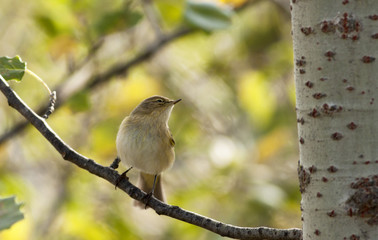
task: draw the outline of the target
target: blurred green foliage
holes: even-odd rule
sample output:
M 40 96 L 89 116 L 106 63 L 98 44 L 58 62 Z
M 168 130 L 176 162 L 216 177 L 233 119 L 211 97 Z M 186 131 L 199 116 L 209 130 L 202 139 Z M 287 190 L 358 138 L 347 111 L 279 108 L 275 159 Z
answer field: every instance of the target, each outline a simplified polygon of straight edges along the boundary
M 23 215 L 19 210 L 21 204 L 16 204 L 15 200 L 15 196 L 11 196 L 13 197 L 1 198 L 0 199 L 0 231 L 4 229 L 10 228 L 14 223 L 23 219 Z
M 157 94 L 184 100 L 173 109 L 170 126 L 176 141 L 176 161 L 172 169 L 164 173 L 163 181 L 169 203 L 227 223 L 243 226 L 264 226 L 284 228 L 300 227 L 299 193 L 296 172 L 298 158 L 294 96 L 292 56 L 289 15 L 285 8 L 272 1 L 255 1 L 237 12 L 231 17 L 232 23 L 228 28 L 210 32 L 196 31 L 165 46 L 152 58 L 131 68 L 127 73 L 90 90 L 77 91 L 84 85 L 81 81 L 88 76 L 100 74 L 114 64 L 127 62 L 143 49 L 153 44 L 157 37 L 147 18 L 141 1 L 84 1 L 61 0 L 47 1 L 19 1 L 1 0 L 0 27 L 3 31 L 0 48 L 2 55 L 14 56 L 18 55 L 28 62 L 28 68 L 44 79 L 53 91 L 57 85 L 66 84 L 58 97 L 62 99 L 72 95 L 68 102 L 50 116 L 48 122 L 64 141 L 81 153 L 104 165 L 110 165 L 116 156 L 115 139 L 120 122 L 142 99 Z M 0 196 L 14 195 L 25 204 L 22 209 L 26 218 L 0 234 L 0 239 L 79 239 L 221 239 L 221 237 L 200 228 L 166 217 L 157 215 L 151 210 L 134 209 L 130 198 L 110 184 L 63 160 L 60 156 L 35 129 L 30 127 L 0 147 Z M 152 1 L 163 35 L 184 25 L 185 2 L 170 0 Z M 13 89 L 34 109 L 47 103 L 49 97 L 37 82 L 26 76 L 21 83 L 10 82 Z M 7 105 L 6 99 L 0 94 L 0 136 L 23 118 Z M 224 4 L 240 6 L 242 0 L 217 1 L 219 8 Z M 130 182 L 137 183 L 137 173 L 131 171 Z M 127 167 L 121 165 L 120 172 Z
M 215 4 L 206 2 L 198 1 L 194 1 L 188 0 L 186 6 L 184 17 L 187 22 L 191 25 L 200 29 L 207 31 L 217 30 L 227 28 L 231 23 L 232 11 L 228 8 L 220 8 Z

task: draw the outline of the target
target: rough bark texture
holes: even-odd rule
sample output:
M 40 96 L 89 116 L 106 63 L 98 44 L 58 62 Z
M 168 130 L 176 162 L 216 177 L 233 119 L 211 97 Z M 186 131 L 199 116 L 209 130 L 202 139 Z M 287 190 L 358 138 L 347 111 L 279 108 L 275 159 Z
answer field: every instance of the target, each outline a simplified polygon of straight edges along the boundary
M 302 196 L 303 239 L 378 239 L 378 233 L 378 175 L 378 65 L 378 0 L 291 0 L 294 51 L 298 128 L 300 151 L 300 160 L 298 169 Z

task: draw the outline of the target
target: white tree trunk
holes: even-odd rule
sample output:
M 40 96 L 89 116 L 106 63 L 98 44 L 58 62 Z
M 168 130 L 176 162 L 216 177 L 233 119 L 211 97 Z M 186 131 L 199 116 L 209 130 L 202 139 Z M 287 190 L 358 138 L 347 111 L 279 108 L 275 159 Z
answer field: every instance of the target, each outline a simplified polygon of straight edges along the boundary
M 331 240 L 356 239 L 378 239 L 378 87 L 378 37 L 378 0 L 291 0 L 294 51 L 298 128 L 300 147 L 300 160 L 298 168 L 302 195 L 302 203 L 303 239 L 327 239 Z

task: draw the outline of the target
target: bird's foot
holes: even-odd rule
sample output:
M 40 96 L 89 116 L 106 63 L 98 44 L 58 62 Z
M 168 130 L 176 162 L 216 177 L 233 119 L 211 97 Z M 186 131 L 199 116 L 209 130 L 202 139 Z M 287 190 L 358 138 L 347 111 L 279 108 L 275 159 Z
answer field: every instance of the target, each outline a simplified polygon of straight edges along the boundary
M 147 193 L 142 199 L 142 202 L 145 203 L 145 209 L 147 209 L 149 201 L 150 201 L 153 195 L 153 192 L 149 192 L 151 193 Z

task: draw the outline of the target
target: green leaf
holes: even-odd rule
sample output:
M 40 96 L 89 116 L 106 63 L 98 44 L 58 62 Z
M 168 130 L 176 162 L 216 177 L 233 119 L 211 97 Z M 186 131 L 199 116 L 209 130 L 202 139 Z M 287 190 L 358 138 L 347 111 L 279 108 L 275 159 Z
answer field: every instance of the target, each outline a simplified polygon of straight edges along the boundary
M 91 106 L 91 104 L 88 92 L 84 91 L 80 92 L 79 92 L 72 97 L 68 102 L 68 106 L 75 112 L 80 112 L 88 110 Z
M 143 15 L 137 11 L 133 11 L 127 8 L 125 9 L 117 9 L 111 12 L 108 12 L 101 16 L 99 20 L 95 23 L 94 28 L 99 35 L 101 35 L 108 34 L 112 32 L 121 30 L 132 27 L 138 23 L 143 17 Z
M 40 27 L 43 30 L 51 37 L 55 36 L 59 34 L 59 30 L 56 24 L 53 19 L 49 16 L 44 14 L 39 14 L 35 16 L 35 20 L 36 22 Z
M 14 58 L 6 57 L 0 57 L 0 74 L 7 80 L 16 80 L 21 81 L 26 69 L 26 62 L 23 62 L 19 56 L 15 56 Z
M 210 31 L 215 30 L 227 28 L 231 23 L 231 19 L 233 12 L 231 9 L 219 6 L 208 2 L 188 1 L 184 14 L 184 18 L 189 24 L 206 31 Z
M 11 227 L 12 225 L 18 221 L 22 220 L 24 217 L 23 213 L 19 212 L 20 206 L 23 204 L 16 204 L 15 201 L 15 196 L 11 196 L 13 197 L 4 198 L 0 198 L 0 230 L 6 229 Z

